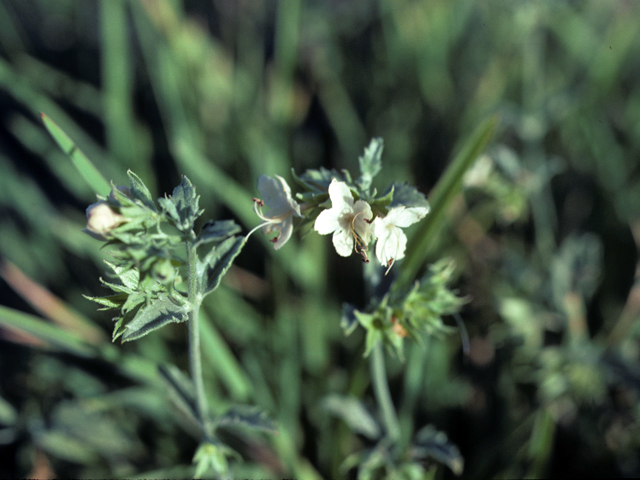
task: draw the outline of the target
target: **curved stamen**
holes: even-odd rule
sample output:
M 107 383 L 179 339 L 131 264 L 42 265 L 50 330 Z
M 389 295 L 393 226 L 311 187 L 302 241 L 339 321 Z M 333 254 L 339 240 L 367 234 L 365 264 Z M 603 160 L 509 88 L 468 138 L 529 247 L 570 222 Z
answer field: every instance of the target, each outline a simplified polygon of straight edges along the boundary
M 363 240 L 356 232 L 355 226 L 355 222 L 358 216 L 365 212 L 359 212 L 355 215 L 354 215 L 350 222 L 350 230 L 354 238 L 354 251 L 362 257 L 363 262 L 368 263 L 369 261 L 367 257 L 368 246 Z M 367 221 L 367 219 L 364 220 Z

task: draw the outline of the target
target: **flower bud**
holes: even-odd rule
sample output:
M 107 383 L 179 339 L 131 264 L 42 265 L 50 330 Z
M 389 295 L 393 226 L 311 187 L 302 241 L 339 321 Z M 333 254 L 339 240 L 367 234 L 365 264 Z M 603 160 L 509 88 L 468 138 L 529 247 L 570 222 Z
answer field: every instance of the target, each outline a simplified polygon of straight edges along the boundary
M 126 221 L 124 216 L 112 210 L 112 209 L 106 202 L 100 201 L 89 206 L 86 211 L 87 221 L 86 229 L 82 230 L 91 236 L 99 240 L 106 240 L 105 236 L 111 231 Z

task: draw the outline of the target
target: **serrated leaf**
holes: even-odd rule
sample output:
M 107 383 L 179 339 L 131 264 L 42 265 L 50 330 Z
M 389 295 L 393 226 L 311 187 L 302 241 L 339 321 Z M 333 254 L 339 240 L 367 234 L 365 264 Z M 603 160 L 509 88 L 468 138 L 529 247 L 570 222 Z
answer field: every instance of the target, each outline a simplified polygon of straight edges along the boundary
M 111 188 L 109 183 L 95 166 L 81 150 L 76 145 L 72 139 L 50 118 L 45 114 L 41 112 L 41 117 L 45 127 L 60 147 L 70 158 L 73 164 L 80 174 L 82 178 L 86 181 L 96 194 L 101 195 L 108 195 Z
M 357 318 L 355 314 L 355 308 L 353 304 L 348 303 L 343 304 L 342 314 L 340 322 L 340 326 L 344 331 L 346 335 L 350 335 L 357 327 L 359 323 Z
M 244 246 L 246 242 L 246 237 L 231 237 L 221 243 L 212 249 L 206 256 L 203 261 L 198 263 L 198 273 L 203 282 L 206 287 L 205 294 L 212 292 L 219 286 L 221 279 L 230 267 L 232 263 Z
M 106 261 L 105 262 L 111 269 L 117 278 L 119 278 L 124 286 L 132 290 L 136 290 L 138 286 L 139 280 L 139 272 L 135 268 L 119 266 Z
M 271 433 L 277 433 L 278 428 L 276 422 L 269 416 L 267 412 L 256 406 L 234 406 L 223 415 L 216 420 L 217 426 L 242 426 Z
M 423 207 L 430 209 L 429 203 L 425 195 L 409 184 L 404 183 L 402 184 L 393 184 L 393 197 L 389 207 L 391 208 L 399 206 L 414 207 Z
M 195 188 L 186 176 L 183 176 L 181 184 L 176 187 L 170 197 L 159 198 L 158 202 L 165 212 L 167 216 L 179 230 L 185 233 L 191 231 L 196 220 L 204 210 L 199 210 L 199 198 L 196 194 Z
M 292 169 L 292 176 L 299 184 L 309 191 L 314 193 L 314 196 L 318 194 L 326 194 L 331 181 L 335 178 L 348 184 L 349 186 L 352 182 L 350 176 L 345 176 L 345 172 L 348 174 L 345 170 L 342 174 L 333 169 L 329 170 L 323 167 L 319 169 L 310 169 L 298 177 Z
M 135 173 L 128 169 L 127 173 L 130 183 L 130 190 L 132 198 L 140 200 L 145 205 L 154 211 L 157 211 L 152 195 L 148 188 L 144 183 Z
M 174 399 L 183 410 L 197 423 L 199 423 L 196 401 L 195 389 L 192 381 L 176 367 L 172 365 L 159 365 L 158 370 Z
M 139 309 L 134 319 L 125 325 L 124 332 L 122 336 L 123 343 L 141 338 L 149 333 L 170 323 L 178 323 L 186 321 L 188 317 L 188 311 L 183 307 L 175 305 L 167 296 L 161 296 L 157 299 L 152 301 L 150 304 Z
M 124 293 L 120 293 L 118 294 L 100 297 L 94 297 L 86 295 L 83 295 L 83 297 L 89 300 L 104 306 L 107 307 L 99 310 L 106 310 L 116 308 L 120 308 L 125 302 L 129 296 L 128 294 Z
M 368 195 L 373 178 L 379 173 L 382 167 L 381 158 L 384 146 L 382 138 L 373 138 L 368 146 L 366 147 L 363 155 L 359 157 L 359 163 L 361 175 L 357 182 L 358 186 Z
M 351 397 L 334 394 L 326 397 L 321 401 L 321 406 L 343 420 L 349 427 L 352 431 L 363 435 L 372 440 L 379 438 L 381 430 L 377 422 L 365 407 L 360 400 L 355 397 Z
M 221 221 L 209 221 L 204 225 L 200 234 L 196 242 L 196 246 L 212 242 L 219 242 L 240 232 L 242 228 L 232 220 L 223 220 Z
M 445 464 L 452 470 L 454 474 L 459 475 L 463 472 L 464 466 L 464 460 L 457 446 L 450 441 L 445 433 L 437 430 L 431 425 L 427 425 L 420 430 L 416 435 L 416 442 L 414 446 L 412 456 L 416 459 L 424 460 L 428 457 L 433 458 Z

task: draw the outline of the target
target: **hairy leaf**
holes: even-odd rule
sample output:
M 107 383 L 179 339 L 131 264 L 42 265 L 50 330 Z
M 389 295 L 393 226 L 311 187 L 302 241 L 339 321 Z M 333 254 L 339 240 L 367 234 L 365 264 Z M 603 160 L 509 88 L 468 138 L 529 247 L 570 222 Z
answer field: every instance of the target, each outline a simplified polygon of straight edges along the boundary
M 198 263 L 198 273 L 205 287 L 205 294 L 212 292 L 218 287 L 222 278 L 244 246 L 246 239 L 245 237 L 231 237 L 221 243 L 211 250 L 205 257 L 203 261 Z
M 152 301 L 149 305 L 143 307 L 138 310 L 134 319 L 125 325 L 122 341 L 125 342 L 138 339 L 157 329 L 162 327 L 170 323 L 177 323 L 186 321 L 188 312 L 184 307 L 178 306 L 165 296 L 162 296 L 157 299 Z
M 380 171 L 382 167 L 381 158 L 384 146 L 382 138 L 373 138 L 370 143 L 365 149 L 363 156 L 359 157 L 359 163 L 361 175 L 356 184 L 368 195 L 372 180 Z

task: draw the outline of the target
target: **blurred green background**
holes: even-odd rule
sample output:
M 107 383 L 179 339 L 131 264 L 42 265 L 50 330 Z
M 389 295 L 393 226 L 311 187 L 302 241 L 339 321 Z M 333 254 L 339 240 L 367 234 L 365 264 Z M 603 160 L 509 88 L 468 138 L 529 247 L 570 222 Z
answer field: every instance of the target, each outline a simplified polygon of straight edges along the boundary
M 450 255 L 458 264 L 457 290 L 471 300 L 462 313 L 471 341 L 467 357 L 457 336 L 407 346 L 406 363 L 389 362 L 391 389 L 405 433 L 429 423 L 446 432 L 465 458 L 464 477 L 640 476 L 640 355 L 638 246 L 640 231 L 640 1 L 285 0 L 138 0 L 0 0 L 0 477 L 184 477 L 194 474 L 189 464 L 198 442 L 172 407 L 155 368 L 160 363 L 187 368 L 186 329 L 174 324 L 130 345 L 110 345 L 111 318 L 81 296 L 105 294 L 99 282 L 106 254 L 83 232 L 84 210 L 96 198 L 45 130 L 38 115 L 43 111 L 67 132 L 107 178 L 125 184 L 127 168 L 137 173 L 158 196 L 171 191 L 185 173 L 197 187 L 206 219 L 234 218 L 247 231 L 259 222 L 251 210 L 257 176 L 278 174 L 291 181 L 290 168 L 346 168 L 357 174 L 357 159 L 372 136 L 385 138 L 381 188 L 391 181 L 409 181 L 427 194 L 472 130 L 492 114 L 500 119 L 492 143 L 466 175 L 462 191 L 450 203 L 438 240 L 429 247 L 429 261 Z M 253 236 L 221 288 L 206 302 L 203 341 L 209 402 L 220 412 L 232 403 L 257 404 L 271 412 L 280 424 L 280 436 L 230 432 L 228 441 L 246 461 L 234 464 L 235 477 L 356 478 L 339 468 L 344 458 L 368 445 L 320 405 L 331 392 L 356 396 L 374 409 L 361 331 L 344 338 L 339 325 L 341 302 L 363 303 L 360 260 L 335 256 L 328 239 L 312 234 L 294 239 L 276 253 L 260 235 Z M 438 478 L 453 478 L 450 470 L 439 468 Z

